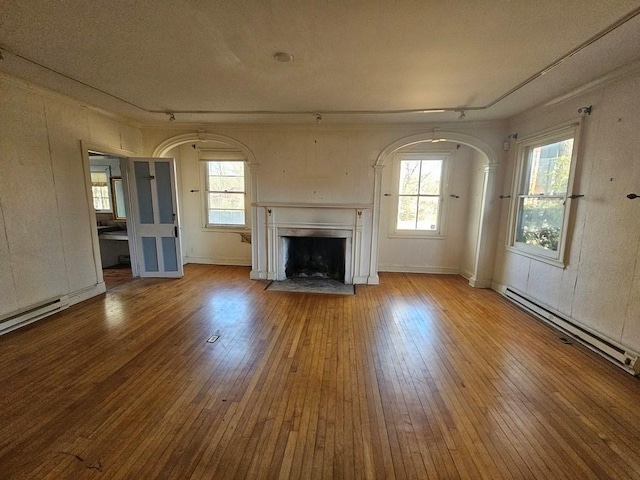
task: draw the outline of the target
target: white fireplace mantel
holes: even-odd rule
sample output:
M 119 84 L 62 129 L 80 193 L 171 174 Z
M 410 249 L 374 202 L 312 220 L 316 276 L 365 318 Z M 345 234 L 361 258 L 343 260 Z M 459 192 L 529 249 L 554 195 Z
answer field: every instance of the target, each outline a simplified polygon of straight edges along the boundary
M 332 236 L 346 239 L 346 248 L 345 283 L 367 284 L 369 277 L 372 214 L 373 206 L 365 204 L 319 204 L 297 203 L 274 203 L 260 202 L 252 205 L 252 209 L 258 229 L 257 235 L 253 234 L 254 261 L 251 276 L 255 279 L 284 280 L 283 238 L 289 236 Z

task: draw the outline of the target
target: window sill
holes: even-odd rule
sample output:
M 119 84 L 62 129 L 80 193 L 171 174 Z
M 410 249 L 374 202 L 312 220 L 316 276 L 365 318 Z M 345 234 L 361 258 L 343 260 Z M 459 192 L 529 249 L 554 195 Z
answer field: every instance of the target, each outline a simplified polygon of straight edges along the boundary
M 509 252 L 522 256 L 533 259 L 537 261 L 545 263 L 555 267 L 562 268 L 562 269 L 566 268 L 565 263 L 559 260 L 542 255 L 539 255 L 533 252 L 528 251 L 511 245 L 507 245 L 506 248 Z
M 247 227 L 243 226 L 206 226 L 201 228 L 201 232 L 208 232 L 231 233 L 251 234 L 251 229 Z
M 388 234 L 388 238 L 414 239 L 426 239 L 441 240 L 446 239 L 444 235 L 440 233 L 432 233 L 415 232 L 417 233 L 409 232 L 393 232 Z

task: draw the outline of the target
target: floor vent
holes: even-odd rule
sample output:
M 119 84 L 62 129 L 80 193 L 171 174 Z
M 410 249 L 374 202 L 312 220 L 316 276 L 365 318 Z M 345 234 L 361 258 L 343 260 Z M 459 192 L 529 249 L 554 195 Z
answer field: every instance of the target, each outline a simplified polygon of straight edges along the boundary
M 509 287 L 503 293 L 508 299 L 546 323 L 579 341 L 592 350 L 600 354 L 629 373 L 636 375 L 640 375 L 640 359 L 638 354 L 631 352 L 620 346 L 579 325 L 567 318 L 562 316 Z
M 64 296 L 33 307 L 28 309 L 23 310 L 4 318 L 0 319 L 0 334 L 4 334 L 57 312 L 66 309 L 69 305 L 69 301 L 67 296 Z

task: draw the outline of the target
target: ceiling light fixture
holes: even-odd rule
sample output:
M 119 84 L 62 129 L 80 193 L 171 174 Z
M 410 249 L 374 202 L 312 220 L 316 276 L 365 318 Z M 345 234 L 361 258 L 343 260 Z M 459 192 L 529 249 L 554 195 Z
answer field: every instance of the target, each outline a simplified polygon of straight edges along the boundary
M 293 61 L 294 58 L 292 54 L 285 52 L 280 51 L 273 54 L 273 58 L 277 61 L 279 62 L 286 63 Z
M 318 113 L 315 114 L 315 117 L 316 123 L 320 124 L 321 123 L 323 119 L 322 114 L 318 112 Z
M 464 120 L 466 118 L 466 114 L 465 110 L 459 110 L 460 114 L 458 118 L 458 120 Z
M 424 109 L 426 110 L 422 110 L 421 113 L 443 113 L 447 110 L 443 109 Z
M 168 121 L 171 123 L 175 122 L 176 119 L 174 113 L 170 112 L 166 112 L 166 115 L 168 115 Z

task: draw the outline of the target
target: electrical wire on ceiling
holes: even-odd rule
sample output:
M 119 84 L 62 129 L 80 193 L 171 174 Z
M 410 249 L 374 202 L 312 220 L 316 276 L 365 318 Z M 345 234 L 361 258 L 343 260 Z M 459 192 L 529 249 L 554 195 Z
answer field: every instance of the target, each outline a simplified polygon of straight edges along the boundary
M 399 109 L 383 110 L 326 110 L 320 111 L 260 110 L 182 110 L 178 109 L 160 110 L 144 107 L 50 67 L 30 58 L 11 50 L 4 46 L 0 47 L 0 62 L 4 59 L 3 53 L 11 55 L 71 81 L 112 98 L 146 113 L 167 115 L 170 122 L 174 122 L 177 114 L 228 115 L 311 115 L 319 124 L 322 120 L 324 115 L 380 115 L 454 112 L 459 113 L 458 120 L 465 120 L 467 112 L 486 110 L 538 79 L 616 29 L 640 14 L 640 6 L 591 37 L 561 57 L 487 104 L 479 107 L 467 106 L 432 108 Z M 289 62 L 293 60 L 293 55 L 285 52 L 277 52 L 273 57 L 280 62 Z

